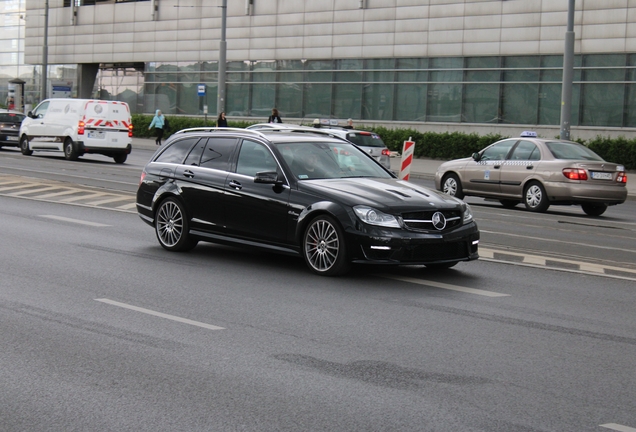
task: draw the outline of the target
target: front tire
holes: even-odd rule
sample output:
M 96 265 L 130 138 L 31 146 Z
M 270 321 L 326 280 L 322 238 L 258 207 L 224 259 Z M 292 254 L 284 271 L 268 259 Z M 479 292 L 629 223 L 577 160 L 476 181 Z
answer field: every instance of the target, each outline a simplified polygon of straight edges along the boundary
M 29 143 L 28 139 L 26 135 L 21 136 L 20 145 L 20 150 L 23 155 L 29 156 L 33 154 L 33 152 L 29 147 Z
M 544 188 L 540 183 L 536 182 L 530 182 L 526 187 L 524 191 L 524 203 L 527 210 L 534 212 L 546 212 L 550 205 L 546 192 Z
M 601 204 L 583 204 L 581 205 L 582 209 L 587 215 L 592 216 L 599 216 L 603 214 L 607 209 L 608 208 L 607 204 Z
M 63 147 L 65 159 L 70 161 L 74 161 L 78 159 L 79 156 L 74 144 L 71 138 L 67 138 L 64 142 L 64 147 Z
M 176 198 L 166 198 L 159 206 L 156 212 L 155 219 L 155 230 L 158 241 L 164 249 L 171 251 L 188 251 L 195 247 L 198 241 L 191 238 L 189 234 L 189 222 L 183 205 Z
M 451 173 L 444 176 L 442 183 L 442 191 L 446 194 L 453 196 L 459 199 L 463 199 L 464 197 L 463 189 L 460 181 L 456 174 Z
M 347 259 L 346 247 L 344 239 L 344 234 L 338 223 L 332 218 L 326 215 L 320 215 L 311 221 L 305 230 L 303 237 L 302 252 L 306 263 L 311 271 L 319 275 L 328 276 L 334 276 L 346 273 L 349 269 L 350 264 Z

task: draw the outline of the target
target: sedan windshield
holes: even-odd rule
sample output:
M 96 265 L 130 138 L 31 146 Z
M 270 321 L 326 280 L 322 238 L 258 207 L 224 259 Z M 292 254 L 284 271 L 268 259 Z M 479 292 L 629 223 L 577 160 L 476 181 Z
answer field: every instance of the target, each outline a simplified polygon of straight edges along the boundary
M 282 143 L 277 145 L 279 151 L 295 177 L 300 180 L 313 179 L 331 179 L 353 177 L 359 177 L 392 178 L 392 176 L 370 157 L 353 145 L 348 143 L 336 143 L 326 142 L 322 143 L 310 142 L 298 142 L 296 143 Z
M 587 147 L 573 142 L 546 142 L 546 145 L 556 159 L 575 160 L 603 161 L 603 159 Z

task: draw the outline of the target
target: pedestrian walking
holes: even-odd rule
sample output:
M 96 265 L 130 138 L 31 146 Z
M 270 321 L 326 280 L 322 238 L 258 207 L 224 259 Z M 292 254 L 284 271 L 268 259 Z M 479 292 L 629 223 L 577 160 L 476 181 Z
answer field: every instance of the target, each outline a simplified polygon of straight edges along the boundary
M 163 137 L 165 122 L 165 118 L 161 111 L 162 110 L 157 109 L 155 115 L 152 120 L 148 128 L 150 131 L 154 126 L 155 130 L 156 139 L 155 141 L 156 145 L 161 145 L 161 141 Z

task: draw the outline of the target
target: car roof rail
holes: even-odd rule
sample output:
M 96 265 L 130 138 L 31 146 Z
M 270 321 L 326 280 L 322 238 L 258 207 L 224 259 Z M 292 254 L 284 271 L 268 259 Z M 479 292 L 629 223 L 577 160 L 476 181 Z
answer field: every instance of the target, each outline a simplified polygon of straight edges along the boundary
M 194 127 L 190 128 L 182 129 L 174 133 L 174 135 L 179 134 L 193 132 L 222 132 L 227 131 L 236 132 L 240 132 L 257 135 L 263 138 L 267 137 L 258 130 L 252 130 L 240 128 L 224 127 Z

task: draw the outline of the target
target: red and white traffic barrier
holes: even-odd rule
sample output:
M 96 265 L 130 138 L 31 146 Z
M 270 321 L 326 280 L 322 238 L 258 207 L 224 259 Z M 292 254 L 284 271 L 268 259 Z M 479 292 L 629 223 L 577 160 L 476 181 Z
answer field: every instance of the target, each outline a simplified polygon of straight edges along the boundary
M 415 142 L 412 141 L 410 136 L 408 141 L 404 141 L 402 155 L 401 166 L 399 174 L 399 179 L 408 181 L 409 179 L 410 170 L 413 159 L 414 150 Z

